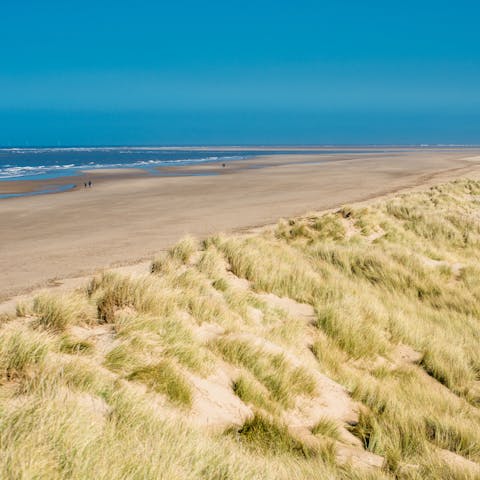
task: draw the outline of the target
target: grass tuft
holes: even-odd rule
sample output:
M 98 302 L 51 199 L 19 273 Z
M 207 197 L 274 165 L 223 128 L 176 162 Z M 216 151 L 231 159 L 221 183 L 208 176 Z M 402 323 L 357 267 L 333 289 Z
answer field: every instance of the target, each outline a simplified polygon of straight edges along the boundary
M 166 395 L 172 403 L 182 406 L 191 407 L 193 395 L 191 387 L 186 378 L 176 365 L 172 361 L 164 360 L 156 364 L 143 367 L 136 370 L 129 375 L 128 379 L 143 383 L 156 392 Z
M 253 417 L 244 422 L 241 428 L 237 430 L 231 429 L 226 433 L 235 434 L 238 439 L 255 453 L 272 455 L 289 454 L 306 458 L 312 457 L 318 454 L 317 450 L 303 442 L 291 434 L 287 426 L 283 423 L 273 418 L 255 412 Z
M 266 387 L 249 375 L 242 375 L 234 382 L 232 388 L 234 392 L 244 403 L 252 405 L 258 409 L 262 409 L 267 412 L 271 413 L 279 411 L 279 407 L 272 399 L 270 393 L 266 388 Z
M 195 252 L 199 249 L 199 245 L 198 241 L 194 238 L 190 236 L 187 236 L 182 239 L 169 251 L 169 255 L 174 259 L 179 261 L 182 263 L 187 263 Z
M 330 418 L 327 417 L 319 419 L 311 429 L 312 433 L 315 435 L 320 435 L 332 438 L 333 439 L 338 440 L 340 436 L 339 427 L 337 423 Z
M 79 296 L 55 296 L 47 293 L 35 296 L 32 309 L 34 315 L 38 316 L 38 324 L 53 331 L 62 331 L 71 326 L 77 323 L 90 323 L 94 321 L 94 309 L 83 299 Z
M 52 340 L 48 335 L 41 332 L 36 332 L 23 325 L 8 324 L 0 330 L 0 378 L 8 381 L 17 378 L 22 377 L 29 372 L 30 368 L 43 364 L 47 354 L 52 344 Z
M 316 382 L 313 376 L 303 367 L 293 367 L 283 353 L 272 353 L 245 340 L 222 338 L 212 344 L 213 348 L 220 353 L 228 361 L 245 368 L 269 391 L 273 399 L 287 407 L 292 406 L 296 396 L 301 394 L 313 396 L 316 391 Z

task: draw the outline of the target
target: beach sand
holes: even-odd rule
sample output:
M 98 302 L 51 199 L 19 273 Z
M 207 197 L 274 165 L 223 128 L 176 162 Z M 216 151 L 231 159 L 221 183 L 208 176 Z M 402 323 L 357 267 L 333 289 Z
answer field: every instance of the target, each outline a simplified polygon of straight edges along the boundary
M 326 209 L 391 193 L 404 189 L 466 176 L 476 177 L 480 171 L 480 149 L 396 149 L 389 152 L 327 155 L 282 155 L 232 162 L 223 167 L 220 163 L 196 166 L 159 169 L 159 176 L 146 175 L 144 171 L 89 172 L 80 177 L 68 177 L 52 183 L 83 183 L 83 178 L 92 178 L 94 185 L 91 189 L 80 188 L 64 193 L 5 199 L 0 200 L 0 299 L 4 300 L 14 295 L 47 285 L 54 280 L 90 274 L 98 269 L 145 260 L 176 242 L 181 236 L 187 233 L 202 237 L 215 232 L 237 230 L 276 222 L 280 218 Z M 48 182 L 30 182 L 23 187 L 35 190 L 43 189 Z M 1 182 L 0 192 L 13 187 L 6 182 Z
M 76 176 L 71 176 L 59 177 L 51 179 L 41 180 L 28 180 L 0 181 L 0 195 L 9 194 L 29 193 L 38 191 L 53 190 L 67 186 L 74 186 L 67 191 L 83 189 L 86 182 L 91 181 L 97 182 L 106 180 L 111 181 L 120 178 L 135 178 L 144 176 L 149 174 L 146 170 L 130 168 L 130 169 L 110 168 L 112 169 L 101 169 L 83 170 Z

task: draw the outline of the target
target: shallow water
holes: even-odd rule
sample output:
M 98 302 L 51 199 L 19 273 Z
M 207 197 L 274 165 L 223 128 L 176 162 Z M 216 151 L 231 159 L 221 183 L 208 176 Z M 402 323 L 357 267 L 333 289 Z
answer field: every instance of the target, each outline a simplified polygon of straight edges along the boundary
M 71 190 L 77 186 L 74 184 L 68 184 L 64 185 L 60 185 L 53 188 L 45 189 L 29 192 L 20 193 L 16 193 L 0 194 L 0 199 L 20 197 L 40 195 L 44 194 L 55 193 L 65 192 L 66 191 Z

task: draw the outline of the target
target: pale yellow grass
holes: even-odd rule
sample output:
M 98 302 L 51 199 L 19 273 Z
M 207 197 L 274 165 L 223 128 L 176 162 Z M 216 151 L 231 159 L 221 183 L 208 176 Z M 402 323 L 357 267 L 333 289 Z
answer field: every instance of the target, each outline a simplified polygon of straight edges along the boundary
M 17 306 L 17 316 L 3 316 L 0 331 L 0 477 L 7 479 L 159 479 L 440 479 L 480 479 L 480 182 L 463 180 L 360 207 L 351 205 L 332 213 L 280 221 L 276 228 L 249 235 L 217 235 L 200 242 L 188 236 L 154 262 L 149 275 L 126 276 L 108 273 L 93 278 L 85 289 L 61 295 L 43 293 Z M 242 404 L 247 415 L 211 425 L 203 406 L 208 388 L 216 409 L 230 412 Z M 351 407 L 348 415 L 329 407 L 337 402 Z M 357 452 L 346 461 L 340 451 Z M 218 393 L 226 388 L 230 396 Z

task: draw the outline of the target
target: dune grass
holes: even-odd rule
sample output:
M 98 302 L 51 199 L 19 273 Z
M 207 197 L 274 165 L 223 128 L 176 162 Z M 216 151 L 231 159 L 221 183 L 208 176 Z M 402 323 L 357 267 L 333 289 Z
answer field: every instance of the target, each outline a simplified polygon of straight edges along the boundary
M 30 368 L 42 364 L 45 359 L 53 341 L 48 335 L 40 332 L 35 332 L 23 325 L 15 324 L 8 324 L 1 330 L 0 343 L 0 374 L 2 379 L 6 381 L 23 376 L 28 373 Z
M 314 435 L 320 435 L 332 438 L 333 439 L 339 439 L 340 436 L 338 424 L 330 418 L 324 417 L 317 421 L 311 430 Z
M 258 409 L 261 409 L 266 412 L 273 413 L 280 410 L 268 389 L 251 375 L 243 374 L 234 381 L 232 388 L 235 394 L 247 405 L 252 405 Z
M 283 353 L 272 353 L 261 347 L 253 345 L 248 340 L 223 338 L 214 342 L 213 349 L 220 352 L 224 359 L 236 365 L 246 368 L 270 393 L 272 397 L 286 407 L 291 406 L 296 395 L 304 394 L 309 395 L 315 395 L 315 378 L 302 366 L 292 366 Z
M 352 204 L 333 212 L 280 221 L 274 228 L 248 235 L 215 235 L 200 242 L 189 236 L 153 261 L 150 275 L 133 276 L 107 273 L 94 277 L 84 290 L 58 295 L 45 292 L 18 304 L 16 314 L 0 316 L 0 479 L 166 478 L 199 479 L 415 479 L 480 479 L 480 181 L 461 180 L 361 206 Z M 341 456 L 347 430 L 358 438 L 362 446 L 350 461 Z M 339 391 L 345 396 L 329 401 L 340 408 L 351 397 L 350 420 L 326 407 L 330 396 Z M 295 302 L 308 304 L 315 318 L 298 315 Z M 368 466 L 369 453 L 383 457 L 383 467 Z M 277 307 L 274 297 L 288 297 L 292 310 Z M 336 389 L 320 380 L 326 376 L 343 387 Z M 219 412 L 222 424 L 211 423 Z
M 171 401 L 179 405 L 190 406 L 192 402 L 192 393 L 190 385 L 185 377 L 178 368 L 170 361 L 165 360 L 156 364 L 143 367 L 135 370 L 128 376 L 128 380 L 140 381 L 156 392 L 166 394 Z
M 90 323 L 95 321 L 95 311 L 93 306 L 84 298 L 79 295 L 60 296 L 45 294 L 40 294 L 34 298 L 31 310 L 32 314 L 36 316 L 39 324 L 47 329 L 54 331 L 63 331 L 69 326 L 80 323 Z
M 254 451 L 263 454 L 275 455 L 282 454 L 291 454 L 297 456 L 308 457 L 315 456 L 318 452 L 316 449 L 308 445 L 292 435 L 287 426 L 277 419 L 256 413 L 253 417 L 249 419 L 237 430 L 230 430 L 229 433 L 236 435 L 238 439 Z

